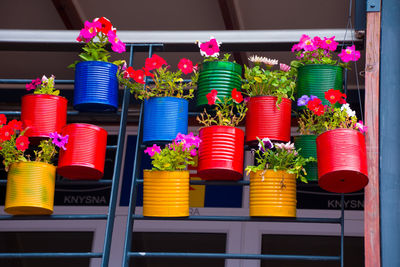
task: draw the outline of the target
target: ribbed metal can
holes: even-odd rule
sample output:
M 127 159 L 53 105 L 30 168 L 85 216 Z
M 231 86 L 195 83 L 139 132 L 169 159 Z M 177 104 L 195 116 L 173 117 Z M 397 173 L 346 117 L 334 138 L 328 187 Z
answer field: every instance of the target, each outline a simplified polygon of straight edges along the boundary
M 335 129 L 322 133 L 316 138 L 317 150 L 319 186 L 328 191 L 338 193 L 348 193 L 357 191 L 363 189 L 368 183 L 368 176 L 366 150 L 365 139 L 364 135 L 355 130 L 349 129 Z
M 154 97 L 144 101 L 143 126 L 143 142 L 169 141 L 174 140 L 178 133 L 187 134 L 188 128 L 188 100 L 176 97 Z
M 205 180 L 240 180 L 243 176 L 244 139 L 244 132 L 238 128 L 227 126 L 208 126 L 200 129 L 199 136 L 202 141 L 200 144 L 198 152 L 198 162 L 197 175 Z
M 295 148 L 297 149 L 301 149 L 298 153 L 305 158 L 312 157 L 317 160 L 316 141 L 316 135 L 298 135 L 300 136 L 295 136 L 294 140 Z M 317 162 L 308 162 L 304 167 L 307 173 L 306 178 L 309 181 L 318 181 L 318 169 Z
M 67 118 L 67 99 L 63 97 L 59 96 L 44 94 L 30 94 L 22 97 L 21 114 L 21 120 L 24 126 L 29 126 L 28 130 L 24 133 L 27 137 L 35 139 L 41 139 L 48 138 L 50 133 L 56 132 L 60 133 L 62 129 L 66 124 Z
M 53 213 L 56 167 L 48 163 L 31 161 L 32 162 L 23 162 L 13 163 L 10 167 L 7 178 L 7 184 L 5 206 L 4 211 L 13 215 L 48 215 Z
M 68 142 L 66 145 L 66 150 L 60 149 L 57 171 L 58 174 L 64 177 L 75 180 L 98 180 L 102 178 L 104 173 L 104 168 L 107 140 L 107 131 L 102 128 L 95 125 L 79 123 L 73 123 L 65 126 L 62 131 L 62 135 L 69 135 Z
M 144 177 L 143 186 L 143 216 L 162 217 L 184 217 L 189 216 L 189 171 L 158 171 L 144 170 L 143 177 Z
M 73 105 L 75 110 L 90 112 L 115 111 L 118 109 L 118 80 L 116 75 L 118 68 L 116 65 L 108 62 L 98 61 L 84 61 L 76 64 L 75 75 L 74 98 Z
M 331 89 L 336 89 L 343 90 L 343 68 L 339 66 L 334 65 L 314 64 L 304 65 L 298 69 L 297 90 L 297 98 L 299 98 L 303 95 L 314 95 L 321 99 L 323 105 L 328 105 L 329 103 L 325 98 L 325 92 Z M 305 107 L 297 107 L 301 109 Z
M 246 143 L 252 146 L 258 144 L 257 137 L 261 139 L 266 137 L 274 141 L 281 141 L 286 142 L 290 141 L 291 129 L 291 99 L 283 98 L 278 108 L 276 104 L 277 97 L 269 96 L 257 96 L 255 97 L 251 97 L 248 103 L 247 102 L 248 110 L 246 116 L 246 135 L 245 139 Z
M 250 216 L 267 216 L 290 217 L 296 217 L 296 206 L 297 202 L 296 197 L 296 179 L 294 174 L 290 174 L 285 171 L 262 170 L 255 172 L 251 172 L 250 175 L 249 207 Z
M 225 97 L 231 97 L 231 91 L 235 88 L 240 92 L 242 81 L 241 83 L 241 78 L 242 68 L 239 64 L 232 62 L 212 61 L 214 62 L 205 62 L 200 65 L 199 76 L 197 85 L 196 96 L 196 107 L 200 108 L 206 106 L 208 103 L 206 96 L 213 89 L 218 90 L 218 98 L 222 99 Z

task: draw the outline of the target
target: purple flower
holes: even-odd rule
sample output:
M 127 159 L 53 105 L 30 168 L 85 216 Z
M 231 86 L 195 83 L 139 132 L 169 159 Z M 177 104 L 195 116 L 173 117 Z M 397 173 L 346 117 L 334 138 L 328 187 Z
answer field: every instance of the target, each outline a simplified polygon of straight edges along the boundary
M 312 95 L 311 95 L 310 96 L 310 100 L 313 100 L 319 97 Z
M 63 150 L 67 150 L 66 149 L 65 145 L 68 143 L 68 139 L 69 135 L 61 136 L 63 135 L 56 133 L 58 132 L 54 132 L 49 134 L 50 139 L 52 139 L 52 143 L 56 146 L 62 148 Z
M 258 146 L 260 151 L 265 152 L 267 151 L 265 150 L 272 149 L 274 146 L 272 142 L 271 142 L 269 138 L 264 138 L 260 141 L 262 142 L 259 142 Z
M 145 151 L 144 149 L 144 153 L 148 153 L 147 154 L 151 156 L 149 157 L 153 157 L 156 152 L 157 154 L 161 152 L 161 148 L 155 144 L 154 143 L 152 147 L 147 147 Z
M 308 102 L 310 99 L 311 98 L 306 95 L 304 95 L 297 100 L 297 105 L 300 106 L 306 106 Z

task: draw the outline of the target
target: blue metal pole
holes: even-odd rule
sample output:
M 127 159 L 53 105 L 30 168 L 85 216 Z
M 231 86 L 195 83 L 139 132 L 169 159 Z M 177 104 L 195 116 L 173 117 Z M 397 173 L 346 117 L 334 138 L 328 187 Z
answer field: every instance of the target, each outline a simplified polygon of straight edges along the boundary
M 142 133 L 142 119 L 144 107 L 144 103 L 141 103 L 140 113 L 139 117 L 138 130 L 136 144 L 135 153 L 135 157 L 132 176 L 132 181 L 130 194 L 128 214 L 125 239 L 123 259 L 123 267 L 128 267 L 130 258 L 128 254 L 131 249 L 131 245 L 133 226 L 133 222 L 134 222 L 132 214 L 133 214 L 136 206 L 136 200 L 137 196 L 136 192 L 137 178 L 139 174 L 139 170 L 141 162 L 141 155 Z M 150 43 L 149 48 L 149 57 L 151 57 L 153 53 L 153 47 Z M 147 84 L 147 78 L 146 81 L 145 87 Z
M 67 253 L 61 252 L 57 253 L 51 252 L 37 252 L 33 253 L 0 253 L 0 258 L 100 258 L 102 257 L 102 253 L 85 252 L 75 252 Z
M 109 261 L 111 242 L 115 216 L 115 212 L 117 203 L 117 196 L 121 170 L 122 158 L 125 141 L 126 128 L 127 120 L 128 110 L 130 99 L 130 89 L 125 87 L 121 115 L 118 139 L 117 146 L 116 156 L 113 173 L 113 180 L 110 199 L 108 217 L 107 223 L 104 243 L 102 263 L 101 267 L 108 267 Z M 131 66 L 133 61 L 133 45 L 130 48 L 130 53 L 129 66 Z
M 380 168 L 380 204 L 381 258 L 381 266 L 385 267 L 400 266 L 400 202 L 400 174 L 399 170 L 400 154 L 400 140 L 399 136 L 400 128 L 400 95 L 399 91 L 400 85 L 400 66 L 399 62 L 400 56 L 400 51 L 398 45 L 400 42 L 400 0 L 382 0 L 381 23 L 380 80 L 380 112 L 379 110 L 380 124 L 379 134 L 380 142 Z
M 341 253 L 340 254 L 340 259 L 341 267 L 344 267 L 344 194 L 341 194 L 341 218 L 340 216 L 341 224 L 341 232 L 340 249 Z

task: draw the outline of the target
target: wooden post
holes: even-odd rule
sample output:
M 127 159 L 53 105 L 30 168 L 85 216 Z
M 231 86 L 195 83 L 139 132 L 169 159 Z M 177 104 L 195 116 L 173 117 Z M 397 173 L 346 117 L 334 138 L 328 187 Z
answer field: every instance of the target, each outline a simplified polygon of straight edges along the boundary
M 365 189 L 364 212 L 365 262 L 365 267 L 381 267 L 380 242 L 380 209 L 379 186 L 379 92 L 380 47 L 381 12 L 368 12 L 367 17 L 366 46 L 365 92 L 365 123 L 368 127 L 366 138 L 367 150 L 369 183 Z

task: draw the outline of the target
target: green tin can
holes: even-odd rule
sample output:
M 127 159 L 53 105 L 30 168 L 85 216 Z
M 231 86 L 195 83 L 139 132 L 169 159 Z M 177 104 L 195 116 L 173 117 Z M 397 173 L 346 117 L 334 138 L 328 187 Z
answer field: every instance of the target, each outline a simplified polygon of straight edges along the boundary
M 297 90 L 297 99 L 304 95 L 312 95 L 316 96 L 322 100 L 322 104 L 329 105 L 329 102 L 325 99 L 325 95 L 324 93 L 330 89 L 338 89 L 343 91 L 343 67 L 335 65 L 313 64 L 308 65 L 304 65 L 298 69 Z M 303 106 L 298 108 L 304 108 Z
M 214 89 L 218 91 L 218 98 L 231 97 L 231 92 L 235 87 L 239 92 L 241 88 L 241 81 L 242 67 L 238 64 L 233 62 L 219 61 L 214 61 L 210 62 L 205 62 L 200 65 L 199 76 L 197 84 L 196 97 L 196 107 L 201 108 L 207 105 L 208 103 L 206 95 Z
M 299 152 L 300 155 L 306 158 L 311 157 L 317 159 L 316 143 L 316 139 L 317 135 L 301 135 L 299 136 L 295 136 L 294 141 L 296 149 L 301 149 Z M 309 162 L 304 166 L 306 170 L 307 173 L 306 178 L 308 181 L 318 181 L 318 173 L 317 162 Z

